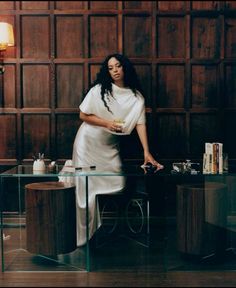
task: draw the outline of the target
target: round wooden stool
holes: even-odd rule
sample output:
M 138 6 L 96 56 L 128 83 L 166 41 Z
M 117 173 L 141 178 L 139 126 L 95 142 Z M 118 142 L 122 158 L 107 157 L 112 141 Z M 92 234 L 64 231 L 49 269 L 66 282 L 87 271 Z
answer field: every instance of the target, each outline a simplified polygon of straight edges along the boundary
M 227 184 L 212 182 L 207 182 L 204 184 L 189 184 L 177 185 L 177 242 L 178 250 L 184 254 L 200 257 L 205 257 L 211 255 L 216 255 L 222 253 L 226 247 L 226 235 L 227 213 Z
M 67 183 L 59 182 L 41 182 L 39 183 L 32 183 L 25 186 L 26 194 L 25 192 L 26 214 L 26 238 L 27 250 L 32 253 L 53 256 L 60 254 L 68 253 L 76 249 L 76 209 L 75 186 Z

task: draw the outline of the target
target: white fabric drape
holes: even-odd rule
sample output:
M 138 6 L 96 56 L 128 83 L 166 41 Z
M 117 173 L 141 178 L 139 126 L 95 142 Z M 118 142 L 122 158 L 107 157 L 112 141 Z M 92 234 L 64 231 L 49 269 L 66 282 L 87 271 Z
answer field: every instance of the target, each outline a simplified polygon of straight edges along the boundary
M 87 114 L 93 114 L 99 117 L 111 120 L 119 118 L 125 121 L 123 129 L 125 133 L 118 133 L 112 132 L 102 127 L 91 125 L 85 122 L 80 127 L 78 131 L 74 142 L 73 149 L 72 163 L 74 167 L 87 166 L 96 166 L 97 171 L 103 171 L 118 172 L 121 168 L 121 162 L 119 154 L 119 135 L 126 135 L 131 133 L 137 123 L 141 124 L 145 124 L 145 110 L 143 97 L 139 92 L 136 97 L 133 92 L 127 88 L 121 88 L 112 83 L 113 97 L 105 95 L 106 100 L 113 114 L 108 111 L 101 98 L 101 88 L 98 84 L 90 90 L 84 99 L 80 106 L 80 110 Z M 99 215 L 99 211 L 96 211 L 96 207 L 95 198 L 97 194 L 105 194 L 118 192 L 123 190 L 125 186 L 125 178 L 122 176 L 90 176 L 88 184 L 89 188 L 89 240 L 96 230 L 101 224 Z M 77 245 L 80 246 L 86 243 L 86 216 L 85 177 L 81 176 L 76 178 L 76 196 L 77 218 Z

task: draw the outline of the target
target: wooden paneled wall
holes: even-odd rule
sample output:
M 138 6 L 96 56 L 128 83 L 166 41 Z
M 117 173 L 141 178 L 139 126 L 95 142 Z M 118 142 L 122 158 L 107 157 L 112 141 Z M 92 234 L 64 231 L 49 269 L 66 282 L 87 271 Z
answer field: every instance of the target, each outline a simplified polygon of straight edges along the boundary
M 46 158 L 62 160 L 71 158 L 73 142 L 80 123 L 78 115 L 81 98 L 98 71 L 99 67 L 107 54 L 117 52 L 126 54 L 135 65 L 141 78 L 145 93 L 149 140 L 152 152 L 163 161 L 189 158 L 201 160 L 205 142 L 224 142 L 224 152 L 228 152 L 231 160 L 236 160 L 236 17 L 236 2 L 231 1 L 57 1 L 0 1 L 0 21 L 6 21 L 14 25 L 16 46 L 7 50 L 4 56 L 5 70 L 3 81 L 3 93 L 1 93 L 0 124 L 0 163 L 15 164 L 32 160 L 32 154 L 44 151 Z M 124 138 L 126 159 L 142 160 L 142 150 L 135 131 L 130 137 Z

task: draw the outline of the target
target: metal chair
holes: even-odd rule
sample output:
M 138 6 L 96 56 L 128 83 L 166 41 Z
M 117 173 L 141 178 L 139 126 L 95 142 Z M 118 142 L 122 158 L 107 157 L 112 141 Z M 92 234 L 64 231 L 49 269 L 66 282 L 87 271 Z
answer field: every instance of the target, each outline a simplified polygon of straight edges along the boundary
M 120 237 L 123 237 L 131 239 L 144 246 L 149 247 L 149 236 L 150 232 L 149 223 L 149 196 L 145 190 L 145 184 L 143 179 L 136 178 L 129 182 L 129 180 L 125 190 L 121 192 L 109 194 L 98 194 L 97 196 L 96 202 L 99 207 L 102 225 L 96 234 L 96 247 L 102 246 L 107 243 Z

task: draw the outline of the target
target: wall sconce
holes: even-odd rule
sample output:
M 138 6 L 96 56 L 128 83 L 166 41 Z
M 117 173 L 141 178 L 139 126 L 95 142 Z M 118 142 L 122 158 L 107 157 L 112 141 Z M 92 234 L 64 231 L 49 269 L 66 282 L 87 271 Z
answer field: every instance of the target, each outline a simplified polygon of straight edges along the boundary
M 13 46 L 14 46 L 14 38 L 13 29 L 12 25 L 4 22 L 0 22 L 0 107 L 4 107 L 4 81 L 3 76 L 5 69 L 3 63 L 4 63 L 3 58 L 4 60 L 4 53 L 8 47 Z
M 14 46 L 14 38 L 13 29 L 12 25 L 4 22 L 0 22 L 0 58 L 1 62 L 0 69 L 0 74 L 3 74 L 4 72 L 3 62 L 4 52 L 8 47 L 13 46 Z

